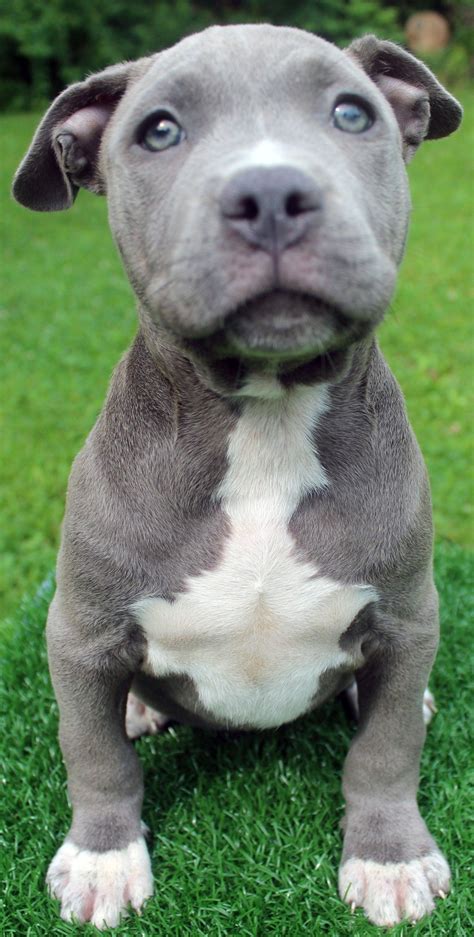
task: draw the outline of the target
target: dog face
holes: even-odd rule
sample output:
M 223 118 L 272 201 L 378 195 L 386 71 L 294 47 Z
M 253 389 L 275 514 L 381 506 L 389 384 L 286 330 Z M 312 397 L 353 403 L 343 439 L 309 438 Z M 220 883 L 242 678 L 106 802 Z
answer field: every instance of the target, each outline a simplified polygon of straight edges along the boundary
M 317 38 L 263 26 L 265 43 L 259 30 L 216 30 L 188 40 L 155 59 L 141 81 L 119 105 L 104 140 L 102 163 L 109 200 L 111 225 L 130 277 L 149 318 L 211 355 L 228 352 L 263 360 L 285 359 L 332 350 L 380 320 L 391 296 L 406 234 L 409 204 L 397 122 L 382 93 L 347 56 Z
M 241 365 L 281 375 L 312 362 L 312 380 L 343 367 L 351 347 L 377 325 L 389 304 L 405 243 L 410 206 L 404 162 L 425 135 L 440 135 L 441 110 L 449 133 L 459 121 L 459 107 L 421 64 L 396 47 L 367 36 L 344 52 L 318 38 L 298 30 L 265 26 L 210 28 L 149 59 L 110 69 L 66 91 L 50 109 L 18 174 L 14 190 L 19 200 L 33 207 L 68 207 L 79 185 L 107 193 L 111 228 L 138 299 L 145 333 L 177 346 L 203 368 L 211 384 L 230 384 Z M 32 205 L 31 171 L 47 144 L 57 165 L 50 167 L 49 204 Z

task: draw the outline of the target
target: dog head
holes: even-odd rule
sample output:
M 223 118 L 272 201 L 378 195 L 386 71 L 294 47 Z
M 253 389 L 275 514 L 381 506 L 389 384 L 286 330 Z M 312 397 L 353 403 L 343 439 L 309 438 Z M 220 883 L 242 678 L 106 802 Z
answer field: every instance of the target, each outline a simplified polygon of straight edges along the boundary
M 457 129 L 462 110 L 423 64 L 394 44 L 367 35 L 343 51 L 317 37 L 295 29 L 252 25 L 211 28 L 151 57 L 109 68 L 65 90 L 49 108 L 15 177 L 13 192 L 19 202 L 38 211 L 70 208 L 80 187 L 108 196 L 110 226 L 139 301 L 143 329 L 150 343 L 177 348 L 191 358 L 211 385 L 223 391 L 236 390 L 238 374 L 265 371 L 281 377 L 310 370 L 312 381 L 343 373 L 353 347 L 374 329 L 390 302 L 406 239 L 410 207 L 405 165 L 423 139 L 441 137 Z

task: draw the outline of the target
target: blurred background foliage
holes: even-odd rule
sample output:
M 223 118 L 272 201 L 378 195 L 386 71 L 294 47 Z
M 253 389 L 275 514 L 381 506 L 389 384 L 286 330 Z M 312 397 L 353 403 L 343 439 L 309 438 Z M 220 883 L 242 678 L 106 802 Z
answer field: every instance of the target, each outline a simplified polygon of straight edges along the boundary
M 403 41 L 403 26 L 414 11 L 432 10 L 442 14 L 449 21 L 451 41 L 447 48 L 429 59 L 442 79 L 450 83 L 461 80 L 469 73 L 474 53 L 474 0 L 462 3 L 421 0 L 393 4 L 388 0 L 247 0 L 212 1 L 174 0 L 101 0 L 97 4 L 86 0 L 13 0 L 0 0 L 0 110 L 12 111 L 39 109 L 67 84 L 111 63 L 155 52 L 172 44 L 184 36 L 214 23 L 253 22 L 266 21 L 308 29 L 341 46 L 368 31 L 396 41 Z

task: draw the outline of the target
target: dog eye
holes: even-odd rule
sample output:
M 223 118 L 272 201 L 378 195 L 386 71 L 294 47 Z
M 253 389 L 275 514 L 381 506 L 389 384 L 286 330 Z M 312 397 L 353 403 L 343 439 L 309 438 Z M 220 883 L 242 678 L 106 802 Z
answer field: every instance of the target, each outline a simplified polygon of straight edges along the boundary
M 185 136 L 184 130 L 174 118 L 169 114 L 165 112 L 161 112 L 148 120 L 139 134 L 139 142 L 141 146 L 150 151 L 155 152 L 161 151 L 181 143 Z
M 373 125 L 374 121 L 372 114 L 367 107 L 355 101 L 348 100 L 338 102 L 333 111 L 333 123 L 340 130 L 351 133 L 361 133 L 367 130 Z

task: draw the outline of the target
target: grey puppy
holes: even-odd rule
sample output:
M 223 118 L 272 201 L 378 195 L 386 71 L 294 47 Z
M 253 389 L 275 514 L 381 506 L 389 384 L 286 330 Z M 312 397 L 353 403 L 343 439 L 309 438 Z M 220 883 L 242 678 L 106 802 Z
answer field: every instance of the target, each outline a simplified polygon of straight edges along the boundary
M 410 202 L 404 165 L 424 139 L 442 137 L 457 129 L 462 109 L 421 63 L 397 46 L 368 35 L 343 51 L 303 31 L 262 25 L 212 28 L 154 56 L 112 67 L 64 90 L 45 115 L 14 181 L 14 196 L 36 211 L 70 208 L 80 186 L 108 196 L 111 228 L 139 302 L 140 326 L 136 340 L 115 371 L 104 409 L 72 468 L 57 576 L 58 586 L 47 624 L 49 660 L 60 712 L 60 741 L 68 772 L 73 824 L 48 871 L 49 888 L 61 901 L 61 917 L 113 927 L 129 903 L 138 910 L 152 893 L 152 875 L 140 817 L 143 790 L 140 766 L 130 736 L 157 729 L 169 718 L 197 725 L 264 729 L 292 721 L 356 679 L 361 721 L 344 767 L 344 847 L 339 879 L 341 897 L 380 925 L 421 918 L 449 888 L 449 867 L 420 817 L 416 800 L 420 756 L 425 734 L 422 700 L 438 642 L 437 598 L 432 576 L 432 530 L 429 488 L 423 461 L 407 419 L 402 395 L 377 346 L 373 331 L 390 302 L 406 239 Z

